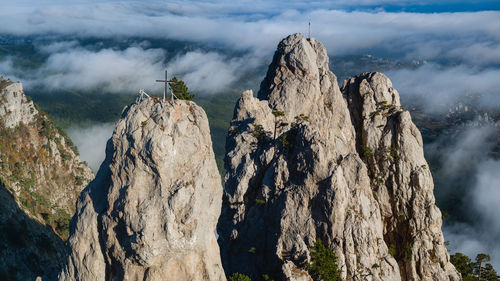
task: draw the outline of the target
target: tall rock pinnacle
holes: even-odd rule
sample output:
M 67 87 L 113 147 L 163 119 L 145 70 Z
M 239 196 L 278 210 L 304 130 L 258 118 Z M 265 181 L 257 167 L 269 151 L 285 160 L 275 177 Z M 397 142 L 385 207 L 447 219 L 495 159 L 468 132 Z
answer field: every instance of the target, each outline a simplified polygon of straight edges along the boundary
M 219 248 L 216 241 L 215 228 L 220 211 L 222 187 L 212 148 L 207 117 L 202 109 L 190 101 L 177 101 L 174 106 L 149 98 L 132 105 L 125 110 L 122 118 L 117 124 L 112 137 L 108 142 L 105 159 L 95 179 L 82 193 L 77 203 L 77 212 L 73 220 L 69 242 L 71 253 L 66 266 L 59 280 L 225 280 L 220 260 Z
M 357 132 L 357 146 L 367 166 L 373 192 L 378 201 L 384 222 L 384 238 L 387 244 L 394 249 L 394 254 L 400 267 L 403 280 L 448 280 L 457 278 L 455 268 L 450 264 L 441 229 L 442 222 L 441 213 L 435 204 L 432 175 L 424 157 L 422 136 L 412 120 L 408 111 L 404 111 L 400 104 L 398 92 L 392 87 L 392 83 L 385 75 L 378 73 L 364 73 L 359 76 L 346 80 L 342 90 L 350 108 L 353 124 Z
M 374 117 L 366 112 L 383 100 L 358 98 L 353 102 L 354 90 L 341 93 L 334 74 L 328 69 L 328 57 L 323 44 L 295 33 L 281 41 L 256 99 L 251 91 L 244 92 L 237 104 L 226 142 L 226 173 L 222 212 L 218 223 L 219 241 L 225 273 L 241 272 L 258 281 L 266 274 L 277 280 L 312 280 L 304 266 L 311 261 L 310 250 L 318 237 L 336 254 L 343 280 L 435 280 L 433 276 L 439 276 L 439 280 L 459 280 L 443 245 L 439 211 L 434 203 L 430 173 L 422 168 L 424 162 L 421 139 L 407 112 L 400 110 L 398 93 L 391 86 L 373 81 L 372 88 L 384 90 L 391 94 L 384 105 L 396 104 L 390 113 L 398 112 L 392 124 L 397 127 L 401 142 L 396 145 L 379 141 L 381 134 L 368 135 L 367 139 L 376 139 L 377 147 L 369 143 L 371 150 L 380 147 L 380 152 L 370 153 L 362 143 L 365 133 L 373 125 L 363 119 Z M 386 163 L 378 165 L 369 162 L 367 154 L 381 156 L 384 152 Z M 377 174 L 385 172 L 384 178 L 379 179 Z M 379 188 L 382 180 L 387 189 Z M 403 154 L 397 149 L 409 150 Z

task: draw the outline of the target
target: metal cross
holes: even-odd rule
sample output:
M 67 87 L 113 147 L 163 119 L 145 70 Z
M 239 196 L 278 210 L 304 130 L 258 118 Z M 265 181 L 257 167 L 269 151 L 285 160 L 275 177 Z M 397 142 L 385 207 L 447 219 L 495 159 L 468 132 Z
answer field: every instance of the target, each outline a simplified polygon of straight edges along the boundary
M 164 84 L 164 86 L 163 99 L 166 100 L 166 96 L 168 85 L 169 83 L 176 82 L 174 81 L 168 80 L 167 75 L 167 70 L 165 70 L 165 80 L 156 80 L 156 82 L 163 82 Z M 174 99 L 174 95 L 172 91 L 171 90 L 171 94 L 172 102 Z

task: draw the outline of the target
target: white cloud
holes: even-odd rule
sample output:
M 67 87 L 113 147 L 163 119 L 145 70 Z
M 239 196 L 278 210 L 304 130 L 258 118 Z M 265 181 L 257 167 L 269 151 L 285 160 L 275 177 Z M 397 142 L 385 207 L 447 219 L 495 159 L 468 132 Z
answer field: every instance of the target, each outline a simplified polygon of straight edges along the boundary
M 488 159 L 480 164 L 478 168 L 478 173 L 476 177 L 477 184 L 473 196 L 474 207 L 483 215 L 483 220 L 484 224 L 489 226 L 491 233 L 498 238 L 500 235 L 500 208 L 498 208 L 498 201 L 500 198 L 500 179 L 497 174 L 500 170 L 500 161 L 491 159 Z M 500 245 L 497 245 L 495 252 L 500 255 Z M 500 268 L 500 256 L 496 256 L 498 260 L 497 268 Z
M 154 83 L 156 79 L 162 78 L 165 67 L 176 72 L 169 72 L 169 77 L 176 75 L 181 79 L 185 81 L 189 88 L 199 94 L 213 94 L 229 88 L 244 73 L 256 65 L 248 57 L 230 58 L 219 53 L 196 50 L 180 54 L 165 64 L 166 52 L 162 49 L 147 49 L 149 42 L 142 42 L 124 50 L 107 49 L 91 50 L 81 47 L 77 41 L 63 41 L 45 45 L 37 46 L 39 50 L 49 56 L 46 61 L 39 69 L 33 70 L 15 68 L 11 58 L 0 62 L 0 72 L 13 78 L 21 77 L 26 88 L 31 89 L 42 87 L 47 90 L 55 90 L 68 89 L 80 91 L 94 91 L 113 93 L 130 93 L 143 88 L 149 91 L 153 94 L 161 92 L 162 84 Z
M 194 51 L 178 56 L 168 63 L 167 68 L 176 70 L 172 75 L 180 76 L 189 86 L 189 88 L 197 92 L 214 93 L 226 89 L 240 77 L 240 75 L 253 65 L 246 65 L 244 58 L 235 58 L 229 59 L 224 56 L 214 52 Z
M 312 35 L 325 44 L 331 55 L 376 51 L 413 59 L 434 59 L 445 58 L 475 64 L 499 63 L 498 54 L 500 43 L 500 15 L 499 11 L 425 14 L 417 13 L 392 13 L 381 11 L 355 11 L 333 10 L 337 8 L 348 8 L 356 5 L 401 4 L 394 1 L 378 1 L 364 0 L 353 3 L 347 1 L 335 2 L 321 1 L 307 2 L 295 1 L 284 3 L 277 1 L 221 1 L 171 1 L 167 3 L 156 1 L 141 2 L 129 1 L 100 3 L 73 1 L 71 5 L 64 1 L 39 1 L 35 3 L 10 1 L 2 6 L 10 7 L 0 14 L 0 33 L 10 33 L 23 35 L 52 33 L 76 36 L 93 36 L 104 37 L 137 36 L 157 38 L 167 38 L 209 43 L 241 50 L 250 50 L 270 54 L 281 38 L 291 33 L 300 32 L 306 33 L 308 20 L 312 19 Z M 423 1 L 406 1 L 403 3 L 418 4 Z
M 79 48 L 64 49 L 64 51 L 51 54 L 42 68 L 38 70 L 36 80 L 29 82 L 34 84 L 41 83 L 48 89 L 64 89 L 87 90 L 96 88 L 106 92 L 129 92 L 136 89 L 150 87 L 155 76 L 158 76 L 163 70 L 164 51 L 159 49 L 150 49 L 146 50 L 139 47 L 130 47 L 122 51 L 108 49 L 103 49 L 95 52 Z
M 415 69 L 401 69 L 385 72 L 392 81 L 394 87 L 398 90 L 403 99 L 413 98 L 418 97 L 425 105 L 424 109 L 431 112 L 443 110 L 447 110 L 449 105 L 469 94 L 481 94 L 480 102 L 485 106 L 492 107 L 500 105 L 500 79 L 500 69 L 492 68 L 481 69 L 465 65 L 461 65 L 450 67 L 444 67 L 431 63 Z
M 78 48 L 79 44 L 77 40 L 73 40 L 69 41 L 61 41 L 51 42 L 50 44 L 38 45 L 37 47 L 42 54 L 47 54 L 49 55 L 54 53 L 58 53 L 73 49 L 74 48 Z
M 490 125 L 479 127 L 470 127 L 457 135 L 447 136 L 442 137 L 438 142 L 433 144 L 430 150 L 434 156 L 438 155 L 442 157 L 439 170 L 435 172 L 434 176 L 442 185 L 436 185 L 436 192 L 439 197 L 449 199 L 463 197 L 464 201 L 452 202 L 452 204 L 462 204 L 454 207 L 459 208 L 460 214 L 453 214 L 457 217 L 461 217 L 463 221 L 447 221 L 444 228 L 445 239 L 450 241 L 450 245 L 453 252 L 463 252 L 473 259 L 479 253 L 489 254 L 492 258 L 491 262 L 495 268 L 500 268 L 500 245 L 497 240 L 500 235 L 500 210 L 497 206 L 500 198 L 500 180 L 497 175 L 500 170 L 500 160 L 492 159 L 489 153 L 494 144 L 490 138 L 498 133 L 496 128 Z
M 105 150 L 108 138 L 111 138 L 114 128 L 114 124 L 110 123 L 105 123 L 103 124 L 98 124 L 88 127 L 72 127 L 67 130 L 68 134 L 77 147 L 80 153 L 80 159 L 87 162 L 93 171 L 96 173 L 105 157 Z

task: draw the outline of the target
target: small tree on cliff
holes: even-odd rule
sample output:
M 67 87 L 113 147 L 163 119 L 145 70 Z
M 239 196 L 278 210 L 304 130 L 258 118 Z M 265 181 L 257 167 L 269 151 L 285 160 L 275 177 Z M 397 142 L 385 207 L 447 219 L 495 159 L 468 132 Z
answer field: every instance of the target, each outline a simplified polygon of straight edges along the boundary
M 195 96 L 195 94 L 188 91 L 188 87 L 185 84 L 183 80 L 181 80 L 174 76 L 171 80 L 172 81 L 169 85 L 170 88 L 173 93 L 178 99 L 185 100 L 192 100 Z
M 450 261 L 461 274 L 463 281 L 499 281 L 500 279 L 496 272 L 491 264 L 487 263 L 490 259 L 489 255 L 481 253 L 476 256 L 476 260 L 475 262 L 465 255 L 461 253 L 456 253 L 450 256 Z
M 324 246 L 321 240 L 318 238 L 315 244 L 311 250 L 311 263 L 307 267 L 308 271 L 312 278 L 316 281 L 342 281 L 336 262 L 337 262 L 337 258 L 332 250 Z

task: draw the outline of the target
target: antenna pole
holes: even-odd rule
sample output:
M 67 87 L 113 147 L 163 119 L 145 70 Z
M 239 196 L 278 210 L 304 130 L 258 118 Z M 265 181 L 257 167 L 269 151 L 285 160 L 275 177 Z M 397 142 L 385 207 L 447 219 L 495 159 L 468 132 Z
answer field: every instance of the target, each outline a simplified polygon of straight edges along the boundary
M 308 38 L 311 38 L 311 22 L 309 19 L 308 32 Z

